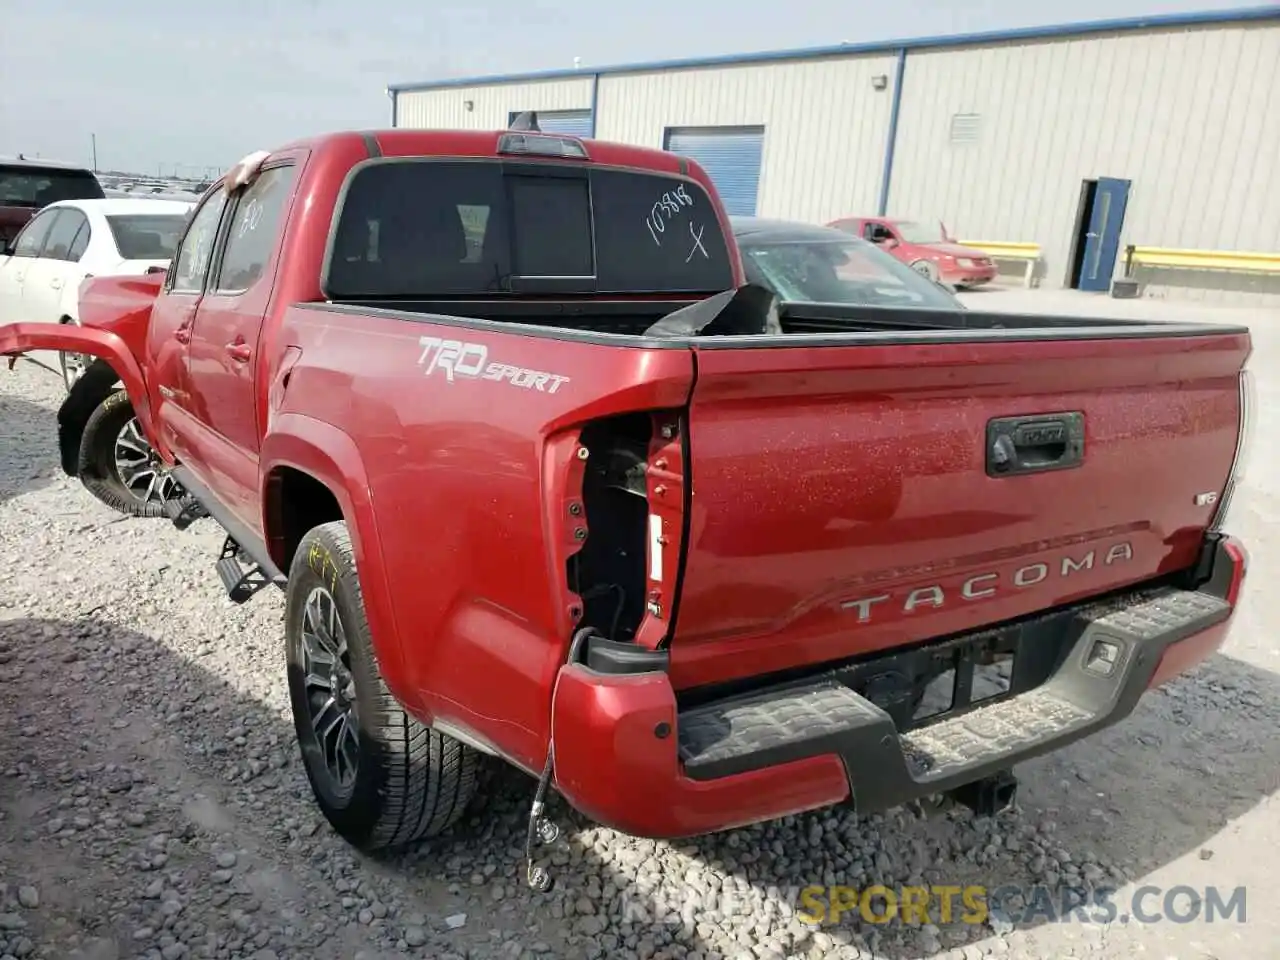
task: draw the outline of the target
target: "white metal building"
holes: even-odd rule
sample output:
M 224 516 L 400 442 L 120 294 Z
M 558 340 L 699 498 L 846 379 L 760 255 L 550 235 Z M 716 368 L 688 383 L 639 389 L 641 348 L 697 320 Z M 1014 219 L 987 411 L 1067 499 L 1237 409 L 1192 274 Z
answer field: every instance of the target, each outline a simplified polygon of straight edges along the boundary
M 730 212 L 825 223 L 838 217 L 885 215 L 943 222 L 952 236 L 973 240 L 1040 245 L 1037 273 L 1042 285 L 1104 290 L 1124 271 L 1126 246 L 1274 254 L 1280 267 L 1280 4 L 1266 7 L 736 56 L 392 85 L 392 125 L 419 128 L 504 128 L 519 111 L 536 110 L 541 128 L 673 150 L 694 157 L 707 169 Z M 1264 259 L 1243 270 L 1190 258 L 1185 265 L 1141 269 L 1151 294 L 1280 302 L 1280 277 Z

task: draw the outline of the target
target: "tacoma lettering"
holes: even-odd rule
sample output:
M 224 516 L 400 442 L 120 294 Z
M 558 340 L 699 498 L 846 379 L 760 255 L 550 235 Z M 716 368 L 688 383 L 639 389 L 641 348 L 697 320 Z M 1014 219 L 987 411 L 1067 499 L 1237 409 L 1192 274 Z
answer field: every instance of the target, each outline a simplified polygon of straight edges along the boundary
M 1002 586 L 1019 589 L 1035 586 L 1054 576 L 1061 578 L 1068 577 L 1085 570 L 1092 570 L 1097 565 L 1108 566 L 1133 560 L 1132 544 L 1125 542 L 1110 547 L 1101 556 L 1095 549 L 1079 557 L 1067 556 L 1050 562 L 1038 561 L 1018 568 L 1005 580 L 996 572 L 983 573 L 967 578 L 960 586 L 958 592 L 961 599 L 967 601 L 982 600 L 996 595 Z M 921 608 L 934 609 L 944 607 L 948 601 L 948 595 L 942 584 L 932 584 L 912 589 L 900 602 L 902 612 L 909 613 Z M 841 608 L 856 611 L 857 622 L 864 623 L 871 619 L 873 606 L 895 600 L 893 594 L 881 594 L 841 602 Z

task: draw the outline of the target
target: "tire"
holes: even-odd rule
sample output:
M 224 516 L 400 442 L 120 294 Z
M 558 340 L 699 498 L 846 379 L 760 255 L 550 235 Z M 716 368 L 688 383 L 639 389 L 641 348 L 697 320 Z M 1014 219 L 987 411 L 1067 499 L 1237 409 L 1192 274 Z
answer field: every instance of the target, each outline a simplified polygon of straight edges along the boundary
M 355 847 L 369 853 L 403 846 L 446 830 L 462 816 L 476 793 L 482 754 L 408 716 L 387 688 L 376 661 L 346 523 L 330 522 L 312 529 L 302 539 L 289 570 L 286 604 L 286 655 L 291 705 L 303 764 L 316 801 L 334 830 Z M 336 651 L 339 670 L 330 669 Z M 308 678 L 325 677 L 323 684 Z M 332 732 L 322 737 L 316 730 Z
M 144 518 L 164 517 L 164 503 L 181 495 L 181 491 L 141 433 L 126 390 L 118 390 L 103 400 L 90 416 L 83 431 L 78 457 L 78 476 L 85 488 L 100 501 L 126 515 Z
M 917 260 L 910 264 L 911 268 L 936 284 L 939 278 L 939 273 L 935 264 L 926 260 Z

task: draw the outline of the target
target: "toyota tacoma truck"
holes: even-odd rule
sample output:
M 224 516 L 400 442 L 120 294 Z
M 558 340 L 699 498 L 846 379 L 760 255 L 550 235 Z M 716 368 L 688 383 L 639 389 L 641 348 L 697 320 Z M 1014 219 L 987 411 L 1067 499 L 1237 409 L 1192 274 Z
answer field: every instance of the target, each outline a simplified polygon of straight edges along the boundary
M 0 328 L 0 354 L 62 349 L 98 357 L 58 413 L 63 468 L 74 473 L 84 426 L 102 403 L 114 403 L 135 420 L 175 490 L 164 511 L 180 527 L 205 514 L 227 532 L 216 570 L 233 601 L 275 584 L 285 592 L 285 660 L 300 752 L 318 804 L 337 832 L 363 850 L 400 845 L 449 827 L 469 804 L 482 760 L 498 757 L 535 777 L 533 835 L 549 788 L 595 821 L 644 837 L 688 837 L 847 802 L 867 811 L 943 794 L 990 813 L 1011 800 L 1013 766 L 1122 720 L 1145 692 L 1201 662 L 1223 643 L 1245 580 L 1246 552 L 1223 528 L 1248 443 L 1250 333 L 1244 327 L 782 301 L 746 282 L 727 216 L 703 168 L 669 152 L 543 133 L 527 117 L 511 131 L 346 131 L 247 156 L 205 193 L 165 275 L 87 280 L 77 328 L 19 323 Z

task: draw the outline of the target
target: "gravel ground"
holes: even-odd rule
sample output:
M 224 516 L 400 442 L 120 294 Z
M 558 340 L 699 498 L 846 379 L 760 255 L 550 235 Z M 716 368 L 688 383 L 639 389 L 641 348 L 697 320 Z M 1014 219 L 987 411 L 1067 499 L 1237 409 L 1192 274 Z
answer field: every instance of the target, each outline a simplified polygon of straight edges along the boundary
M 1234 525 L 1254 550 L 1253 590 L 1226 653 L 1147 699 L 1126 724 L 1021 769 L 1020 806 L 988 821 L 954 809 L 903 808 L 875 818 L 832 811 L 678 844 L 639 841 L 589 824 L 556 806 L 564 836 L 545 852 L 557 881 L 550 894 L 536 895 L 522 887 L 521 843 L 532 784 L 515 773 L 498 773 L 486 786 L 474 816 L 448 836 L 391 859 L 365 859 L 335 837 L 314 808 L 294 745 L 283 671 L 282 597 L 270 591 L 237 608 L 221 595 L 212 566 L 222 537 L 208 519 L 181 533 L 164 521 L 122 520 L 57 471 L 54 415 L 62 390 L 54 376 L 23 365 L 0 378 L 0 958 L 243 958 L 289 960 L 432 958 L 875 958 L 911 960 L 940 957 L 1258 958 L 1275 957 L 1280 921 L 1265 912 L 1270 853 L 1279 839 L 1280 657 L 1260 581 L 1271 578 L 1274 533 L 1280 517 L 1265 415 L 1247 493 Z M 810 885 L 1040 885 L 1060 904 L 1069 889 L 1098 884 L 1122 887 L 1117 906 L 1136 885 L 1250 887 L 1248 922 L 1127 923 L 1008 921 L 870 924 L 851 918 L 814 928 L 800 920 L 797 890 Z M 1280 353 L 1261 330 L 1255 367 Z M 1073 309 L 1046 297 L 1039 309 Z

